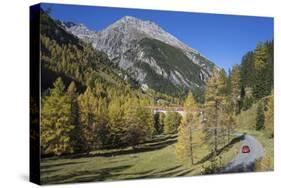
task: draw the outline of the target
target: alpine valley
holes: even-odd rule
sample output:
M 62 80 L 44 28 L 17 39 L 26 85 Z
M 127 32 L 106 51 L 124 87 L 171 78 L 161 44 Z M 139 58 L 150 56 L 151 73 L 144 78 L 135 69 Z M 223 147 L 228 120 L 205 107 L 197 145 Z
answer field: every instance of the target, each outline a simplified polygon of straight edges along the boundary
M 130 12 L 124 11 L 115 21 L 108 8 L 100 7 L 47 4 L 38 4 L 31 8 L 30 40 L 31 45 L 30 84 L 30 115 L 31 151 L 34 150 L 33 161 L 40 159 L 38 165 L 30 165 L 35 168 L 32 176 L 40 184 L 48 184 L 99 181 L 105 181 L 184 176 L 241 172 L 268 171 L 274 169 L 274 57 L 274 41 L 255 42 L 256 48 L 242 56 L 240 64 L 232 65 L 228 73 L 194 49 L 174 36 L 171 28 L 186 27 L 204 31 L 198 42 L 202 45 L 202 37 L 208 38 L 212 37 L 207 29 L 210 25 L 194 14 L 193 25 L 189 17 L 183 17 L 176 25 L 171 21 L 170 32 L 163 29 L 167 19 L 157 19 L 161 26 L 151 21 L 129 16 Z M 234 30 L 245 31 L 254 28 L 253 35 L 261 40 L 257 33 L 262 32 L 255 29 L 252 24 L 259 24 L 261 17 L 253 17 L 253 22 L 240 26 L 245 17 L 239 15 L 239 26 L 233 26 Z M 105 11 L 105 15 L 111 18 L 110 25 L 91 27 L 89 23 L 106 22 L 102 19 L 92 19 L 96 10 Z M 226 28 L 225 23 L 231 23 L 229 14 L 223 19 L 215 20 L 218 28 Z M 220 56 L 235 49 L 209 49 L 205 52 L 212 55 L 221 50 Z M 197 41 L 198 37 L 183 30 L 181 35 Z M 58 12 L 63 14 L 67 12 L 74 20 L 65 20 L 65 16 L 56 16 Z M 230 33 L 219 29 L 214 34 L 218 36 Z M 236 44 L 243 46 L 247 40 L 237 40 Z M 218 38 L 219 42 L 224 46 L 230 42 Z M 189 25 L 181 24 L 183 19 L 189 21 Z M 72 21 L 81 20 L 86 23 L 76 23 Z M 87 16 L 81 11 L 89 10 Z M 170 16 L 170 12 L 166 12 L 166 18 Z M 39 85 L 41 92 L 35 90 Z M 154 20 L 155 16 L 146 18 Z M 142 18 L 142 14 L 135 14 Z M 208 42 L 213 47 L 214 43 Z

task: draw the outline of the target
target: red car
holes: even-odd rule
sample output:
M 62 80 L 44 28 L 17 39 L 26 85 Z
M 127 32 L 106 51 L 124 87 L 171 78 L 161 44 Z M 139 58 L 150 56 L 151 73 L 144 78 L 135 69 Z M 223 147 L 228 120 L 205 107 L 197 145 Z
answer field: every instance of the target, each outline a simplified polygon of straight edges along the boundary
M 242 153 L 250 153 L 250 149 L 249 146 L 245 145 L 242 147 Z

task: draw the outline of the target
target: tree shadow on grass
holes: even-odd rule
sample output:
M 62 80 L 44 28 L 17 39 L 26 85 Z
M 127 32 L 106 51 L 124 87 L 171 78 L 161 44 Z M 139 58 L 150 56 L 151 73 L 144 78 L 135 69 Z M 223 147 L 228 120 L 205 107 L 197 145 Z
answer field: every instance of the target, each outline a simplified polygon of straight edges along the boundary
M 157 150 L 162 149 L 168 146 L 177 142 L 177 134 L 171 134 L 173 135 L 162 136 L 164 137 L 157 138 L 151 139 L 153 140 L 146 141 L 138 145 L 133 147 L 121 148 L 120 149 L 116 148 L 115 150 L 106 150 L 99 152 L 89 153 L 71 154 L 73 155 L 56 156 L 42 159 L 44 160 L 68 159 L 78 159 L 82 158 L 99 157 L 111 157 L 121 155 L 134 154 L 142 152 L 148 152 Z M 64 164 L 59 164 L 62 165 Z
M 41 170 L 41 173 L 48 174 L 49 173 L 53 173 L 58 171 L 61 170 L 56 168 L 54 169 Z
M 192 169 L 179 169 L 183 166 L 181 165 L 177 165 L 179 166 L 172 167 L 161 171 L 157 171 L 153 170 L 146 174 L 145 173 L 139 174 L 141 173 L 132 173 L 128 175 L 132 175 L 132 177 L 124 178 L 126 180 L 140 179 L 151 178 L 156 178 L 173 177 L 177 177 L 186 175 L 192 171 L 194 170 Z M 154 173 L 151 173 L 152 172 Z
M 125 148 L 126 149 L 114 150 L 108 150 L 100 152 L 87 154 L 72 155 L 66 156 L 61 157 L 61 158 L 68 159 L 84 158 L 99 157 L 112 157 L 121 155 L 134 154 L 140 153 L 143 152 L 148 152 L 157 150 L 162 149 L 177 142 L 176 136 L 175 138 L 173 135 L 172 139 L 169 137 L 164 140 L 165 141 L 158 142 L 146 143 L 146 145 L 143 144 L 138 146 Z
M 154 170 L 153 168 L 152 170 L 148 170 L 140 172 L 125 173 L 121 173 L 118 175 L 134 175 L 138 176 L 145 175 L 152 173 Z
M 63 175 L 58 175 L 58 174 L 48 177 L 42 177 L 41 180 L 43 184 L 67 183 L 78 182 L 102 181 L 109 180 L 128 180 L 137 179 L 152 178 L 156 178 L 176 176 L 183 176 L 191 172 L 194 169 L 180 169 L 183 165 L 179 165 L 168 168 L 160 171 L 156 171 L 156 169 L 154 169 L 138 172 L 125 173 L 124 170 L 125 170 L 133 166 L 134 165 L 122 165 L 124 166 L 120 166 L 108 168 L 103 168 L 94 170 L 90 170 L 71 172 L 69 174 Z
M 121 155 L 134 154 L 140 153 L 143 152 L 148 152 L 157 150 L 162 149 L 170 145 L 175 143 L 177 141 L 175 140 L 170 140 L 165 142 L 159 143 L 158 143 L 146 146 L 140 146 L 132 148 L 127 150 L 111 151 L 105 153 L 101 153 L 91 154 L 87 157 L 98 157 L 96 156 L 103 157 L 109 157 Z
M 154 178 L 159 177 L 165 177 L 178 176 L 182 176 L 191 172 L 192 171 L 194 170 L 192 169 L 181 169 L 182 165 L 178 165 L 161 171 L 159 171 L 154 174 L 153 175 Z
M 133 165 L 124 165 L 122 166 L 114 167 L 97 169 L 95 170 L 89 170 L 72 172 L 66 175 L 55 175 L 48 177 L 42 177 L 41 180 L 42 184 L 46 184 L 63 183 L 79 182 L 98 181 L 103 181 L 107 179 L 111 179 L 118 175 L 117 173 L 122 171 L 126 169 L 131 167 Z
M 156 178 L 165 177 L 169 177 L 173 176 L 178 173 L 182 172 L 182 170 L 174 170 L 176 171 L 172 170 L 174 171 L 170 171 L 159 173 L 154 174 L 150 177 Z
M 245 134 L 238 136 L 232 139 L 228 144 L 221 148 L 215 153 L 218 155 L 219 155 L 224 151 L 226 151 L 230 149 L 230 147 L 231 149 L 233 145 L 245 139 L 245 135 L 243 135 Z M 196 162 L 196 164 L 204 163 L 205 162 L 209 160 L 215 156 L 214 152 L 210 152 L 210 153 L 201 159 L 200 161 Z
M 178 174 L 175 176 L 179 177 L 188 175 L 188 174 L 194 170 L 195 169 L 186 169 L 188 170 L 183 170 Z
M 40 169 L 43 170 L 49 169 L 55 167 L 62 167 L 70 165 L 79 164 L 86 163 L 81 161 L 82 162 L 76 162 L 72 161 L 74 162 L 68 162 L 56 164 L 41 164 Z
M 125 179 L 134 179 L 145 178 L 149 178 L 164 177 L 172 175 L 181 171 L 182 170 L 175 170 L 181 167 L 183 165 L 179 165 L 159 171 L 156 171 L 156 169 L 153 169 L 145 171 L 139 172 L 123 173 L 119 173 L 120 176 L 133 176 Z
M 178 165 L 170 168 L 168 168 L 164 170 L 159 171 L 156 173 L 163 173 L 167 172 L 172 171 L 181 167 L 183 165 Z
M 177 134 L 173 134 L 171 135 L 167 135 L 159 137 L 156 137 L 150 140 L 145 141 L 145 142 L 139 144 L 147 144 L 160 142 L 169 140 L 170 139 L 176 139 L 177 138 Z

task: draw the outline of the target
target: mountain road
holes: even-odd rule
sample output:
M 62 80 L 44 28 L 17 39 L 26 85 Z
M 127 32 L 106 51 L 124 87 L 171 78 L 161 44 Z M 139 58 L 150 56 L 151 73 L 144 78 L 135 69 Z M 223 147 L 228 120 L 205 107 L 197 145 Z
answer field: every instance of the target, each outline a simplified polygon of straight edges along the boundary
M 253 136 L 249 135 L 245 135 L 243 141 L 242 139 L 242 144 L 240 150 L 233 160 L 228 163 L 224 169 L 222 169 L 221 173 L 226 173 L 245 172 L 250 172 L 255 171 L 255 162 L 263 157 L 264 153 L 263 147 L 262 146 Z M 249 146 L 250 150 L 250 152 L 248 153 L 242 153 L 242 147 L 246 145 Z

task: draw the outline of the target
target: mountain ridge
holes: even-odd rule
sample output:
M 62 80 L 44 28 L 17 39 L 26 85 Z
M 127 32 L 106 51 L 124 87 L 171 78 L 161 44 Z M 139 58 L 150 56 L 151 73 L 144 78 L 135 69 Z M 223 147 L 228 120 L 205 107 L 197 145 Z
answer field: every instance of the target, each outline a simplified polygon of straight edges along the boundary
M 149 20 L 144 21 L 131 16 L 125 16 L 111 24 L 104 29 L 99 31 L 92 31 L 82 24 L 63 24 L 66 30 L 72 34 L 85 41 L 92 44 L 93 47 L 100 51 L 106 53 L 111 61 L 127 72 L 137 81 L 141 84 L 149 85 L 148 87 L 158 91 L 163 88 L 152 87 L 153 78 L 149 84 L 146 79 L 155 73 L 164 79 L 166 83 L 170 82 L 174 85 L 174 89 L 179 90 L 198 89 L 202 90 L 206 84 L 207 80 L 212 74 L 212 70 L 216 65 L 199 53 L 199 52 L 185 44 L 153 22 Z M 150 43 L 146 43 L 146 45 L 153 45 L 156 49 L 155 42 L 163 47 L 160 51 L 153 51 L 162 55 L 155 59 L 152 53 L 149 57 L 148 55 L 147 49 L 152 49 L 152 47 L 146 46 L 146 52 L 144 52 L 144 47 L 141 41 L 147 39 L 151 39 Z M 180 71 L 172 65 L 176 64 L 171 57 L 166 57 L 167 51 L 172 57 L 173 55 L 170 51 L 176 52 L 176 54 L 183 53 L 186 58 L 181 58 L 181 62 L 185 68 Z M 190 62 L 199 67 L 200 71 L 195 73 L 199 74 L 191 76 L 190 77 L 189 68 L 183 64 L 187 63 L 191 66 L 194 66 Z M 135 66 L 138 64 L 147 64 L 151 68 L 150 73 L 144 70 L 144 66 Z M 165 61 L 166 65 L 163 64 L 163 58 L 170 61 Z M 161 44 L 152 40 L 156 40 L 162 42 Z M 198 77 L 199 79 L 195 78 L 193 79 L 194 76 Z M 167 46 L 163 45 L 164 42 Z M 162 52 L 166 51 L 166 54 Z

